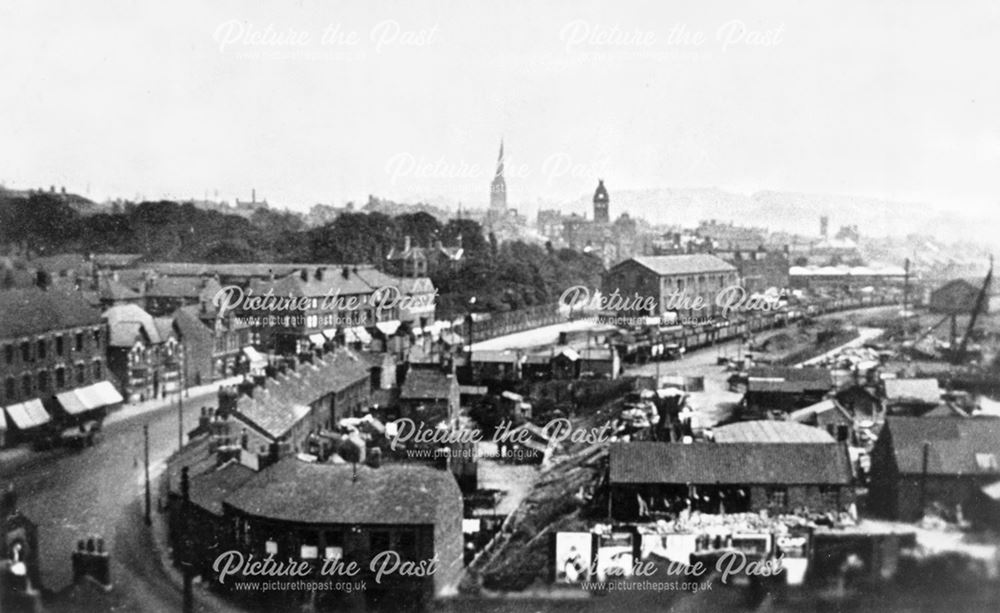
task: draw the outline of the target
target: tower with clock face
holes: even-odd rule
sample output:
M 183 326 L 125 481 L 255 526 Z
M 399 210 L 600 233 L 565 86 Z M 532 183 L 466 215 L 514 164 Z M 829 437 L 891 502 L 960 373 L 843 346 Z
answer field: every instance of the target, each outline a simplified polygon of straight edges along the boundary
M 599 180 L 599 184 L 596 190 L 593 198 L 594 216 L 595 223 L 609 223 L 609 206 L 610 200 L 607 190 L 604 185 L 603 180 Z

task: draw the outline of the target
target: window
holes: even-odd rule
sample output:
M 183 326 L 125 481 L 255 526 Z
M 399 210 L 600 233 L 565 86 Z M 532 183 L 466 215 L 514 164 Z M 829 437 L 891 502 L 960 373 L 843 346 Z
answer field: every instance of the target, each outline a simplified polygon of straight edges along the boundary
M 45 359 L 47 356 L 47 347 L 48 343 L 46 339 L 39 339 L 37 342 L 37 354 L 39 359 Z
M 84 337 L 82 332 L 78 332 L 75 336 L 75 351 L 83 351 L 83 341 Z
M 390 549 L 390 536 L 389 532 L 383 531 L 373 531 L 370 535 L 370 549 L 369 554 L 373 557 L 382 552 Z
M 33 394 L 33 384 L 32 377 L 26 373 L 22 378 L 22 391 L 24 398 L 30 398 Z
M 95 380 L 101 379 L 103 375 L 102 374 L 102 363 L 98 360 L 93 361 L 93 376 Z
M 840 504 L 840 495 L 839 488 L 835 486 L 820 486 L 819 490 L 822 504 L 825 509 L 830 509 L 834 510 L 839 509 Z
M 101 332 L 100 328 L 94 328 L 93 335 L 95 347 L 100 348 L 101 344 Z
M 77 385 L 81 385 L 84 383 L 86 375 L 85 369 L 85 365 L 82 363 L 78 363 L 76 366 L 76 381 Z
M 407 531 L 399 534 L 398 537 L 398 542 L 396 550 L 404 561 L 413 561 L 417 560 L 416 536 L 413 532 Z
M 21 358 L 23 362 L 31 362 L 31 344 L 27 342 L 22 342 L 20 346 L 21 354 Z
M 62 367 L 58 367 L 55 372 L 55 385 L 57 389 L 65 387 L 66 383 L 65 369 Z
M 38 372 L 38 390 L 43 393 L 48 391 L 49 387 L 49 375 L 48 371 L 43 371 Z
M 787 488 L 783 487 L 773 487 L 768 489 L 767 498 L 769 506 L 776 507 L 785 507 L 787 504 Z
M 14 400 L 16 395 L 16 383 L 14 377 L 8 377 L 5 382 L 5 398 L 7 402 Z
M 58 356 L 63 356 L 65 348 L 64 345 L 64 338 L 61 334 L 55 337 L 55 351 Z
M 4 348 L 5 360 L 8 365 L 13 362 L 14 349 L 13 345 L 7 344 Z

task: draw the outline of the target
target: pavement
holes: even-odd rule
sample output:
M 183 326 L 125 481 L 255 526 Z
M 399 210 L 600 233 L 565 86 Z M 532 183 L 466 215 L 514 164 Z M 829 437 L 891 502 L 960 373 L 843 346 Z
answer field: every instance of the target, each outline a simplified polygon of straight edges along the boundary
M 70 556 L 79 539 L 94 535 L 102 536 L 111 554 L 114 609 L 125 611 L 168 611 L 180 609 L 180 595 L 160 564 L 152 545 L 152 539 L 142 522 L 144 482 L 144 449 L 143 426 L 149 426 L 149 454 L 152 479 L 162 472 L 166 460 L 178 447 L 178 413 L 176 396 L 124 406 L 105 421 L 102 439 L 96 446 L 80 450 L 59 449 L 42 453 L 18 451 L 16 462 L 0 462 L 0 481 L 12 482 L 18 492 L 20 509 L 38 525 L 40 559 L 43 587 L 50 592 L 61 592 L 72 582 Z M 187 390 L 183 404 L 183 428 L 185 432 L 195 427 L 202 406 L 217 407 L 217 388 L 235 381 L 231 379 Z M 159 503 L 154 490 L 153 511 Z

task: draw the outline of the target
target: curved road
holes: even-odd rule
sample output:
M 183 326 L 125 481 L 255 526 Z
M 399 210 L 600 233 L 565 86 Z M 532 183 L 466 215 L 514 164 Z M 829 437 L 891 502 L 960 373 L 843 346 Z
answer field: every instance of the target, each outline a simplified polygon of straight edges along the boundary
M 178 420 L 176 403 L 105 424 L 103 440 L 97 446 L 79 451 L 60 450 L 36 454 L 16 467 L 0 467 L 0 480 L 14 482 L 21 510 L 38 525 L 43 585 L 47 592 L 59 592 L 72 583 L 70 557 L 78 539 L 94 534 L 102 536 L 112 556 L 112 578 L 115 588 L 110 595 L 100 597 L 103 606 L 93 610 L 152 611 L 180 611 L 181 593 L 161 566 L 148 529 L 143 523 L 143 424 L 149 423 L 151 476 L 158 474 L 165 460 L 178 446 Z M 213 391 L 185 399 L 184 426 L 186 431 L 196 425 L 201 406 L 215 406 L 216 396 Z M 78 610 L 57 596 L 55 609 Z M 157 490 L 153 482 L 153 513 L 156 514 Z M 197 610 L 217 610 L 200 605 Z

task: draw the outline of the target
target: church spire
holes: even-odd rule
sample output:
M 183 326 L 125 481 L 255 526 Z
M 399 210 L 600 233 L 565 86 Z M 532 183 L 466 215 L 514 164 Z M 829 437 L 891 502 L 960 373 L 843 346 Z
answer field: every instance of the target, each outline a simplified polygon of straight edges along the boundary
M 503 138 L 501 140 L 495 175 L 491 183 L 490 205 L 490 209 L 499 212 L 507 211 L 506 190 L 506 186 L 504 176 L 504 149 Z

